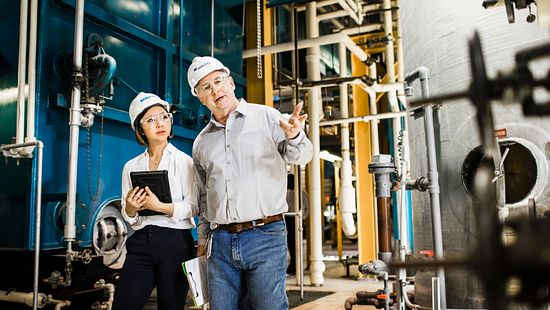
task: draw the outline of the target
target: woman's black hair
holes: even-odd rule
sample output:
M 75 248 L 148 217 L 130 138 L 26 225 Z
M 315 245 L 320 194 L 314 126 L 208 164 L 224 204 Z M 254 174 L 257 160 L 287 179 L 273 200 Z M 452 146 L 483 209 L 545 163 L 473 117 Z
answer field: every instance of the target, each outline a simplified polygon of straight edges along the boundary
M 148 145 L 147 137 L 146 137 L 142 127 L 141 126 L 140 122 L 144 115 L 149 109 L 153 107 L 158 106 L 162 107 L 166 112 L 169 112 L 163 104 L 158 103 L 153 105 L 152 105 L 143 110 L 136 118 L 134 121 L 135 135 L 137 141 L 140 145 L 144 145 L 144 146 Z M 168 142 L 173 136 L 173 129 L 171 126 L 171 131 L 169 136 L 168 137 Z

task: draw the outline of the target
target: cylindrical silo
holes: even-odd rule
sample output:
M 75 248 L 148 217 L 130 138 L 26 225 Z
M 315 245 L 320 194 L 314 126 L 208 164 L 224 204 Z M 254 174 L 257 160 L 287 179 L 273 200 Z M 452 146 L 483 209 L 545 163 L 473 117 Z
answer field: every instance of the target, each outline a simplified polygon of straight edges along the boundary
M 472 38 L 476 29 L 480 34 L 488 75 L 491 79 L 499 71 L 513 69 L 515 52 L 549 41 L 549 30 L 535 23 L 529 24 L 525 20 L 529 10 L 516 11 L 516 22 L 509 25 L 504 6 L 484 9 L 481 1 L 424 0 L 420 1 L 400 1 L 400 7 L 403 35 L 405 71 L 410 72 L 422 65 L 430 70 L 430 96 L 467 89 L 471 81 L 468 41 Z M 475 246 L 477 239 L 473 206 L 469 191 L 473 175 L 481 157 L 479 151 L 480 141 L 474 108 L 468 100 L 457 100 L 443 105 L 436 112 L 436 147 L 441 190 L 441 209 L 445 257 L 465 252 Z M 550 155 L 550 117 L 523 117 L 519 103 L 507 103 L 495 102 L 492 106 L 496 129 L 502 129 L 505 134 L 500 140 L 501 149 L 509 147 L 509 154 L 505 162 L 507 200 L 511 217 L 527 213 L 527 198 L 536 199 L 538 216 L 550 215 L 549 159 Z M 458 270 L 446 270 L 447 308 L 482 308 L 484 304 L 484 293 L 478 280 L 472 272 Z M 432 249 L 431 217 L 428 193 L 413 193 L 415 251 Z M 411 151 L 411 171 L 413 177 L 425 176 L 427 172 L 426 151 L 423 119 L 409 118 Z M 427 307 L 431 306 L 431 273 L 419 272 L 416 277 L 416 302 Z M 548 60 L 539 62 L 531 69 L 537 74 L 546 74 L 550 65 Z M 420 98 L 420 84 L 413 84 L 416 98 Z

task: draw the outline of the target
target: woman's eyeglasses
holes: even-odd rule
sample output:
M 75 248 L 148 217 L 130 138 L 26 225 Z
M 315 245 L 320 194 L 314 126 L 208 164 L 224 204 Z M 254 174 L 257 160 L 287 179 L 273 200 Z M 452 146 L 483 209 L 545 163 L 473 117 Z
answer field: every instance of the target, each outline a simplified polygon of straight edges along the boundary
M 152 128 L 156 126 L 157 122 L 162 123 L 168 123 L 168 121 L 171 125 L 173 122 L 173 117 L 172 113 L 165 112 L 161 112 L 161 113 L 142 118 L 140 122 L 142 128 Z

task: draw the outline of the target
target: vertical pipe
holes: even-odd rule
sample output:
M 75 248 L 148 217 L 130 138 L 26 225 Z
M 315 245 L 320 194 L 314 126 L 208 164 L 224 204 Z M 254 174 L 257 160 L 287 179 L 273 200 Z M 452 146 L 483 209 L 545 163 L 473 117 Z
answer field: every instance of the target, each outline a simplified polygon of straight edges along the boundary
M 64 237 L 68 244 L 68 252 L 72 252 L 72 242 L 74 242 L 76 237 L 76 227 L 75 223 L 77 174 L 78 158 L 79 129 L 81 118 L 80 104 L 81 90 L 81 83 L 75 80 L 72 87 L 70 117 L 69 157 L 68 180 L 66 212 L 66 223 L 64 233 Z M 78 0 L 76 4 L 75 17 L 74 47 L 73 60 L 73 74 L 78 78 L 82 78 L 81 72 L 82 64 L 83 40 L 84 4 L 84 0 Z
M 21 0 L 20 7 L 19 39 L 18 66 L 18 89 L 17 106 L 16 129 L 16 137 L 15 144 L 21 144 L 24 140 L 25 118 L 25 104 L 26 64 L 27 42 L 27 38 L 28 0 Z M 11 149 L 10 152 L 17 153 L 18 149 Z
M 28 75 L 29 93 L 27 103 L 26 137 L 25 142 L 35 142 L 35 131 L 34 127 L 36 98 L 36 66 L 37 44 L 38 13 L 38 0 L 31 0 L 30 5 L 30 16 L 29 39 L 29 68 Z M 25 149 L 25 153 L 29 154 L 32 153 L 34 146 Z
M 323 273 L 326 268 L 322 260 L 322 241 L 321 220 L 322 212 L 321 208 L 320 171 L 320 157 L 319 159 L 320 147 L 319 116 L 321 109 L 321 96 L 320 87 L 312 87 L 309 91 L 309 102 L 308 106 L 309 122 L 309 136 L 313 145 L 313 158 L 309 166 L 308 174 L 309 178 L 310 200 L 311 204 L 309 217 L 311 230 L 311 251 L 310 255 L 311 263 L 311 284 L 315 286 L 323 285 L 324 281 Z M 320 46 L 315 46 L 308 49 L 306 60 L 309 80 L 320 80 Z M 306 8 L 307 38 L 315 38 L 319 36 L 319 27 L 316 16 L 316 6 L 315 2 L 307 2 Z
M 384 30 L 385 36 L 389 39 L 385 47 L 386 65 L 386 72 L 388 79 L 387 83 L 392 83 L 396 82 L 394 47 L 393 29 L 391 5 L 391 0 L 383 0 L 383 8 L 384 12 L 383 16 L 384 20 Z M 390 106 L 392 112 L 396 112 L 400 110 L 397 98 L 396 91 L 390 91 L 387 93 Z M 397 150 L 397 137 L 401 128 L 400 119 L 399 117 L 392 121 L 394 141 L 393 142 L 394 150 Z M 401 169 L 400 160 L 401 160 L 398 151 L 394 154 L 398 171 Z
M 36 187 L 37 187 L 36 191 L 35 220 L 35 235 L 34 264 L 33 287 L 33 310 L 36 310 L 38 306 L 38 302 L 39 268 L 40 248 L 41 224 L 41 203 L 42 181 L 42 172 L 43 150 L 43 143 L 40 141 L 36 141 L 37 149 L 37 164 Z
M 338 256 L 340 261 L 342 261 L 343 255 L 343 249 L 342 222 L 340 208 L 336 208 L 336 224 L 337 246 L 337 250 Z M 336 197 L 339 197 L 340 193 L 339 191 L 340 185 L 340 170 L 341 164 L 336 160 L 334 163 L 335 193 Z
M 214 57 L 214 21 L 215 7 L 214 9 L 215 4 L 215 0 L 211 0 L 211 40 L 211 57 Z M 243 26 L 244 28 L 244 25 Z
M 379 148 L 378 127 L 379 120 L 374 120 L 370 122 L 371 138 L 371 152 L 373 156 L 380 154 Z M 369 111 L 372 116 L 378 114 L 377 109 L 377 103 L 376 92 L 369 88 L 367 91 L 369 98 Z M 378 80 L 376 67 L 376 63 L 373 61 L 368 67 L 368 73 L 369 77 L 375 79 L 373 80 Z
M 183 110 L 183 82 L 184 78 L 183 67 L 183 46 L 184 36 L 183 32 L 184 22 L 183 18 L 184 16 L 184 0 L 180 0 L 179 3 L 180 8 L 179 11 L 180 16 L 179 17 L 179 48 L 178 59 L 179 73 L 178 88 L 179 98 L 178 103 Z M 244 6 L 243 11 L 244 13 Z M 244 23 L 243 28 L 244 30 Z
M 301 282 L 301 274 L 300 276 L 301 266 L 302 262 L 298 260 L 303 258 L 299 257 L 300 253 L 301 243 L 299 227 L 300 225 L 298 216 L 294 217 L 295 224 L 294 229 L 295 227 L 295 245 L 294 249 L 288 249 L 294 251 L 296 259 L 295 260 L 295 265 L 296 283 L 298 286 Z M 296 214 L 302 211 L 300 207 L 300 198 L 299 191 L 301 191 L 301 185 L 299 182 L 299 176 L 300 170 L 299 165 L 294 165 L 294 210 L 291 210 Z
M 391 245 L 390 222 L 390 211 L 391 189 L 392 185 L 390 177 L 390 173 L 395 172 L 395 166 L 391 160 L 391 155 L 377 155 L 372 157 L 372 163 L 368 165 L 369 173 L 373 173 L 375 176 L 375 186 L 377 207 L 378 237 L 378 258 L 386 263 L 390 262 L 391 256 Z
M 342 165 L 341 187 L 338 198 L 340 202 L 339 206 L 342 222 L 342 227 L 346 236 L 353 237 L 357 234 L 353 213 L 356 213 L 355 189 L 352 183 L 352 164 L 350 158 L 350 149 L 349 126 L 348 122 L 341 125 L 341 145 Z M 341 118 L 349 118 L 348 107 L 348 83 L 340 83 L 340 106 Z M 346 48 L 343 43 L 338 43 L 338 52 L 340 72 L 340 77 L 347 77 L 347 65 Z
M 436 145 L 435 139 L 433 115 L 433 106 L 429 104 L 424 106 L 424 121 L 426 140 L 428 167 L 428 179 L 430 184 L 428 189 L 430 197 L 432 220 L 432 231 L 434 246 L 435 257 L 440 259 L 443 258 L 443 244 L 440 209 L 440 200 L 439 195 L 440 191 L 435 144 Z M 446 290 L 444 268 L 437 268 L 437 275 L 440 280 L 439 284 L 440 292 L 440 296 L 439 300 L 442 309 L 446 309 Z M 423 98 L 429 98 L 428 78 L 429 76 L 429 70 L 423 66 L 417 69 L 420 74 L 421 89 Z
M 391 197 L 377 197 L 377 203 L 378 211 L 377 213 L 378 221 L 379 258 L 383 261 L 387 263 L 391 257 L 391 251 L 390 224 L 390 210 L 389 212 L 390 205 L 390 201 Z

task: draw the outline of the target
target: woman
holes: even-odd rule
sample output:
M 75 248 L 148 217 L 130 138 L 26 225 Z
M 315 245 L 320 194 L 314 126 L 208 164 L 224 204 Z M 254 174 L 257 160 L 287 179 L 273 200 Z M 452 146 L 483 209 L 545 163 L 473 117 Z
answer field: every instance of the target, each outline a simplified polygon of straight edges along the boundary
M 147 147 L 146 151 L 127 162 L 123 169 L 122 180 L 122 216 L 132 226 L 134 233 L 126 242 L 126 258 L 115 293 L 113 309 L 135 310 L 143 308 L 153 288 L 157 287 L 158 310 L 183 309 L 186 301 L 188 285 L 181 267 L 182 262 L 194 257 L 194 241 L 190 231 L 195 225 L 193 217 L 198 214 L 196 199 L 196 185 L 193 164 L 191 157 L 176 149 L 169 141 L 172 136 L 172 115 L 169 111 L 169 104 L 153 94 L 139 93 L 130 105 L 129 112 L 131 123 L 138 143 Z M 162 203 L 148 187 L 143 188 L 131 186 L 130 171 L 152 171 L 155 170 L 167 170 L 173 203 Z M 151 211 L 159 212 L 151 216 Z

